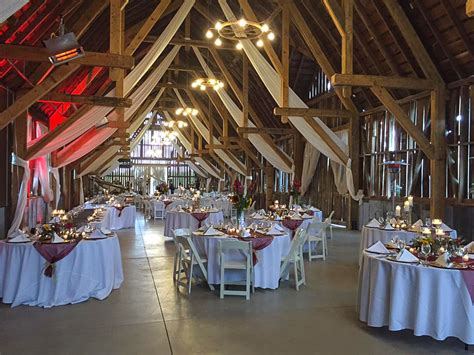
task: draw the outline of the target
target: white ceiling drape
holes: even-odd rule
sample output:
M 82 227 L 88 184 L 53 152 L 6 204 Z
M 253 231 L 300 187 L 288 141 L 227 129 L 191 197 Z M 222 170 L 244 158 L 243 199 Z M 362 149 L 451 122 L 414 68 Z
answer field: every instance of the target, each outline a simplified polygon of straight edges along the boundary
M 342 161 L 338 156 L 313 128 L 303 118 L 290 116 L 288 118 L 294 126 L 305 138 L 312 145 L 331 160 L 339 163 L 346 167 L 346 181 L 348 189 L 352 198 L 358 201 L 362 200 L 363 194 L 361 190 L 355 191 L 351 166 L 351 161 L 348 156 Z M 281 80 L 280 76 L 250 40 L 242 39 L 241 41 L 244 50 L 252 65 L 276 102 L 280 105 L 281 95 Z M 319 126 L 332 141 L 346 152 L 348 151 L 347 145 L 342 142 L 332 130 L 323 123 L 321 119 L 317 117 L 313 117 L 314 123 Z M 289 107 L 308 108 L 302 99 L 290 88 L 289 93 Z M 220 6 L 228 20 L 235 20 L 236 18 L 232 10 L 228 5 L 226 0 L 219 0 Z
M 151 67 L 162 53 L 185 19 L 194 4 L 195 0 L 185 0 L 168 25 L 144 57 L 130 73 L 125 77 L 124 84 L 124 88 L 125 96 L 127 96 Z M 36 154 L 33 158 L 50 153 L 66 145 L 86 132 L 110 113 L 113 109 L 109 107 L 104 107 L 94 106 L 86 112 L 73 124 L 58 137 L 48 144 Z M 111 97 L 115 96 L 115 90 L 111 90 L 106 96 Z M 33 140 L 28 143 L 29 148 L 39 140 Z
M 242 175 L 246 176 L 246 167 L 241 161 L 237 159 L 233 153 L 220 149 L 215 149 L 214 152 L 228 165 L 234 170 Z M 212 137 L 212 142 L 209 142 L 209 131 L 207 127 L 198 119 L 193 118 L 193 124 L 196 128 L 198 132 L 202 135 L 203 139 L 207 141 L 209 144 L 218 145 L 222 144 L 216 137 Z M 185 102 L 180 94 L 178 89 L 175 88 L 174 90 L 180 102 L 183 107 L 187 106 Z
M 291 158 L 286 155 L 287 154 L 274 145 L 269 144 L 260 134 L 248 134 L 248 139 L 252 144 L 262 155 L 271 164 L 276 168 L 284 172 L 291 173 L 292 171 L 292 166 L 290 166 L 278 155 L 281 154 L 291 161 Z M 217 94 L 227 109 L 231 116 L 239 127 L 244 127 L 244 122 L 243 113 L 226 91 L 224 88 L 217 90 Z M 208 66 L 198 48 L 192 47 L 201 65 L 205 71 L 208 77 L 215 78 L 214 74 Z M 254 123 L 249 120 L 248 123 L 248 127 L 256 127 Z

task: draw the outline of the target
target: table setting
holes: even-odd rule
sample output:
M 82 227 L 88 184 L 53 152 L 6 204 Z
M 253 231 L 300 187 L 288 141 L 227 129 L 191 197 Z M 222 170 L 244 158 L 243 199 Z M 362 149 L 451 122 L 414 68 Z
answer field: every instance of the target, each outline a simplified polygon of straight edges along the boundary
M 371 245 L 363 249 L 360 260 L 358 302 L 360 320 L 374 327 L 388 326 L 390 330 L 413 329 L 415 336 L 428 335 L 438 340 L 443 340 L 451 336 L 458 338 L 467 344 L 474 344 L 474 241 L 466 245 L 460 238 L 453 238 L 452 232 L 440 219 L 432 219 L 430 223 L 418 221 L 406 227 L 410 232 L 403 230 L 399 218 L 391 231 L 400 231 L 411 234 L 409 240 L 403 237 L 381 240 L 377 240 Z M 388 221 L 380 221 L 380 225 L 385 225 Z
M 254 276 L 254 286 L 258 288 L 275 289 L 279 287 L 280 270 L 280 266 L 282 258 L 287 255 L 291 243 L 289 235 L 279 226 L 264 227 L 252 224 L 245 228 L 237 226 L 220 224 L 201 228 L 193 233 L 192 239 L 196 247 L 201 255 L 205 255 L 208 261 L 208 282 L 211 284 L 220 284 L 220 271 L 217 252 L 218 248 L 218 240 L 225 238 L 234 238 L 252 243 L 253 250 Z M 237 281 L 242 278 L 241 270 L 229 271 L 226 280 Z M 236 252 L 228 256 L 229 260 L 238 260 L 243 258 L 243 254 Z
M 82 302 L 92 297 L 100 300 L 104 299 L 115 289 L 119 288 L 123 281 L 123 274 L 120 247 L 117 236 L 111 231 L 103 227 L 97 227 L 89 223 L 79 226 L 64 213 L 59 222 L 43 224 L 31 229 L 19 231 L 9 239 L 0 242 L 0 297 L 3 303 L 9 304 L 13 307 L 20 305 L 38 306 L 47 308 L 55 306 Z
M 180 228 L 189 228 L 192 232 L 204 225 L 206 226 L 211 224 L 216 225 L 224 222 L 224 217 L 223 212 L 215 208 L 210 207 L 206 208 L 199 208 L 176 206 L 178 207 L 172 209 L 167 212 L 167 217 L 165 221 L 164 231 L 164 235 L 168 237 L 172 237 L 172 230 Z

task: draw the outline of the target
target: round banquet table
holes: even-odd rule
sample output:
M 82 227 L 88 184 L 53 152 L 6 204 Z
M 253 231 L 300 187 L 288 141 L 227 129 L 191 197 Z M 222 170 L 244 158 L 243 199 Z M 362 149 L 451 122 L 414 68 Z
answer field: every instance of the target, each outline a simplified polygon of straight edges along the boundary
M 263 249 L 256 252 L 258 262 L 254 266 L 254 286 L 259 288 L 276 289 L 279 287 L 280 271 L 281 260 L 288 254 L 291 242 L 288 234 L 280 236 L 274 236 L 272 243 Z M 198 236 L 194 235 L 192 239 L 200 255 L 205 255 L 208 261 L 207 267 L 208 279 L 208 284 L 220 284 L 220 267 L 218 253 L 218 241 L 230 237 L 224 236 Z M 226 270 L 226 281 L 239 281 L 245 278 L 245 271 L 237 270 Z M 235 251 L 230 254 L 226 254 L 226 260 L 243 260 L 244 255 L 237 251 Z
M 173 236 L 172 231 L 179 228 L 189 228 L 192 232 L 198 229 L 199 223 L 197 219 L 193 217 L 191 213 L 186 212 L 168 211 L 167 216 L 165 221 L 164 232 L 164 236 L 171 237 Z M 209 212 L 209 217 L 202 222 L 202 225 L 216 225 L 220 224 L 224 222 L 224 217 L 222 211 L 215 212 Z
M 103 218 L 101 222 L 101 226 L 111 230 L 117 230 L 121 229 L 134 228 L 135 224 L 136 214 L 136 207 L 133 205 L 125 207 L 122 211 L 122 213 L 114 207 L 107 207 L 106 211 Z
M 364 226 L 362 229 L 362 233 L 361 237 L 359 255 L 359 264 L 360 264 L 363 252 L 366 249 L 378 241 L 380 241 L 385 244 L 389 242 L 394 239 L 402 240 L 408 243 L 412 240 L 417 237 L 417 233 L 408 231 L 400 230 L 385 230 L 383 229 Z M 451 233 L 451 237 L 454 239 L 457 238 L 457 233 L 454 229 Z
M 378 327 L 387 326 L 390 331 L 409 329 L 413 330 L 416 336 L 428 335 L 438 340 L 443 340 L 451 336 L 456 337 L 467 344 L 474 344 L 474 286 L 472 298 L 466 285 L 465 278 L 470 277 L 471 285 L 474 281 L 474 270 L 459 271 L 394 262 L 381 257 L 364 252 L 359 273 L 358 308 L 360 320 L 372 327 Z
M 20 305 L 38 306 L 47 308 L 62 305 L 80 303 L 92 297 L 101 300 L 107 298 L 113 289 L 118 289 L 124 280 L 120 247 L 118 238 L 116 236 L 97 240 L 83 240 L 74 248 L 70 254 L 54 264 L 55 268 L 52 278 L 45 276 L 43 272 L 46 261 L 36 250 L 32 243 L 12 243 L 0 242 L 0 297 L 3 303 L 10 304 L 14 307 Z

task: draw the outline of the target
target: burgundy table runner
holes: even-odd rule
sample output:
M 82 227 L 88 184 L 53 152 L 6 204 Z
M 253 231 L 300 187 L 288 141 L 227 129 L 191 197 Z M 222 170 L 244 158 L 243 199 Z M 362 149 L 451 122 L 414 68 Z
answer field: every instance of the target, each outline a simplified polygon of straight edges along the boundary
M 122 213 L 122 211 L 128 206 L 114 206 L 115 208 L 119 213 L 118 212 L 118 217 L 121 217 Z
M 256 251 L 261 250 L 265 248 L 271 244 L 273 240 L 273 236 L 256 236 L 248 238 L 240 237 L 236 238 L 242 241 L 249 242 L 249 240 L 252 244 L 253 256 L 253 263 L 254 267 L 256 265 L 258 261 L 258 257 L 257 256 Z
M 168 200 L 163 200 L 163 202 L 165 206 L 166 209 L 173 201 L 169 200 Z
M 303 222 L 303 221 L 301 218 L 300 220 L 294 219 L 285 219 L 282 221 L 282 225 L 290 230 L 290 237 L 293 238 L 294 232 Z
M 198 228 L 200 228 L 202 224 L 202 220 L 203 221 L 209 217 L 209 213 L 207 212 L 192 212 L 191 214 L 198 222 Z
M 77 246 L 80 240 L 77 240 L 72 242 L 58 243 L 47 243 L 35 242 L 33 245 L 38 252 L 47 262 L 47 264 L 44 271 L 44 275 L 48 277 L 52 277 L 54 270 L 54 264 L 64 258 L 71 253 L 73 249 Z

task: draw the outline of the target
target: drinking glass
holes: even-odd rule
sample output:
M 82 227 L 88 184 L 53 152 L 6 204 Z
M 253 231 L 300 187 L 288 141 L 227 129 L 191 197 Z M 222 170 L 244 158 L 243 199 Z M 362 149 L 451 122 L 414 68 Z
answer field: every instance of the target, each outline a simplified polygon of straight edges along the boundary
M 420 251 L 420 255 L 424 257 L 425 259 L 430 255 L 431 251 L 431 245 L 427 243 L 423 243 L 421 246 Z

